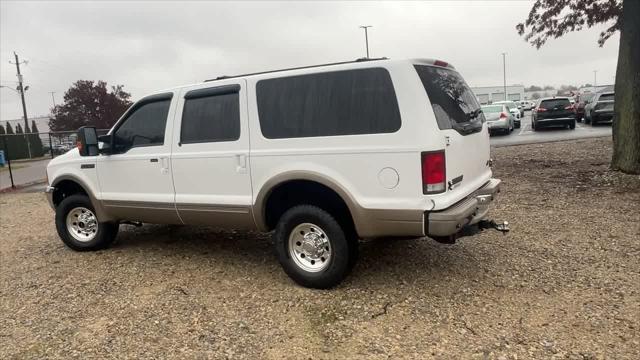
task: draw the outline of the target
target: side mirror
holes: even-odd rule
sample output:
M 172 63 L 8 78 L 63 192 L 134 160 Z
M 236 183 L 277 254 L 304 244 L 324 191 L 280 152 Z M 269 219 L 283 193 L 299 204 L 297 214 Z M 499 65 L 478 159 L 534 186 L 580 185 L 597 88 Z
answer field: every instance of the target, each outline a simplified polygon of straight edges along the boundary
M 102 136 L 98 136 L 99 152 L 99 153 L 106 154 L 111 154 L 112 152 L 113 140 L 113 136 L 111 135 L 100 135 Z
M 89 127 L 85 126 L 78 129 L 77 145 L 81 156 L 94 156 L 98 155 L 98 138 L 97 133 L 95 127 Z

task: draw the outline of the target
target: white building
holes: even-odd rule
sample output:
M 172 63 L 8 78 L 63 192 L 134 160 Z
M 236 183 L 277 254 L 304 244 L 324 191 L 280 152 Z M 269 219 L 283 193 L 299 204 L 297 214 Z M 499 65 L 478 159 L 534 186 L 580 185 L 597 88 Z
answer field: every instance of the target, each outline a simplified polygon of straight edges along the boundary
M 481 104 L 486 104 L 498 101 L 502 101 L 505 100 L 504 86 L 488 86 L 486 87 L 471 87 L 471 89 L 474 93 L 478 99 Z M 506 87 L 507 94 L 506 99 L 516 101 L 524 100 L 525 98 L 524 94 L 525 94 L 523 85 L 511 85 Z

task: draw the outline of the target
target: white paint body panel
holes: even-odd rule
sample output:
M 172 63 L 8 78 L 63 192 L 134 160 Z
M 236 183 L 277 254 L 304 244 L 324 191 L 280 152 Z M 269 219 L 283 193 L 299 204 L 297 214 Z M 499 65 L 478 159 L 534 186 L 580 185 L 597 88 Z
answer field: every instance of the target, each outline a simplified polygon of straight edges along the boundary
M 240 138 L 235 141 L 213 142 L 186 144 L 178 145 L 180 141 L 180 131 L 175 131 L 173 137 L 172 167 L 176 194 L 176 202 L 183 204 L 205 204 L 250 206 L 252 202 L 252 196 L 249 167 L 249 128 L 247 113 L 247 95 L 246 82 L 242 79 L 234 79 L 212 82 L 183 88 L 177 98 L 177 115 L 174 120 L 176 129 L 180 129 L 181 119 L 184 103 L 184 96 L 188 91 L 235 84 L 239 84 L 241 88 L 239 93 L 240 107 Z
M 124 154 L 98 156 L 94 158 L 81 158 L 76 151 L 55 159 L 49 165 L 50 180 L 65 173 L 73 173 L 83 179 L 98 199 L 171 203 L 251 206 L 256 204 L 257 196 L 270 180 L 284 173 L 301 171 L 321 175 L 336 185 L 363 209 L 428 211 L 446 209 L 478 189 L 491 178 L 489 136 L 486 124 L 480 132 L 464 136 L 453 130 L 440 130 L 428 97 L 413 64 L 432 65 L 433 60 L 382 60 L 268 73 L 210 82 L 173 89 L 174 94 L 169 113 L 164 145 L 134 148 Z M 256 85 L 260 80 L 288 76 L 372 67 L 383 68 L 389 72 L 397 97 L 402 124 L 396 133 L 280 139 L 267 139 L 261 133 L 256 97 Z M 184 94 L 189 90 L 240 83 L 240 100 L 241 136 L 238 141 L 178 145 Z M 444 150 L 446 158 L 446 181 L 463 175 L 463 179 L 457 186 L 440 194 L 424 195 L 422 189 L 421 152 Z M 390 187 L 379 180 L 379 175 L 385 167 L 397 172 L 397 185 Z M 85 163 L 96 162 L 98 171 L 80 171 L 79 162 Z M 155 163 L 150 162 L 150 158 L 166 159 Z M 262 209 L 253 209 L 255 214 Z

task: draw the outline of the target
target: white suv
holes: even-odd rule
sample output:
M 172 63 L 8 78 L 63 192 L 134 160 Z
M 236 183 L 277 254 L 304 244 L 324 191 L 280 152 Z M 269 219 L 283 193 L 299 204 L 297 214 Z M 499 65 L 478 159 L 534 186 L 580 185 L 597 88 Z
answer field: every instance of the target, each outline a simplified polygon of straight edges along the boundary
M 55 210 L 57 231 L 65 244 L 77 251 L 104 249 L 115 239 L 119 223 L 149 223 L 203 225 L 274 232 L 277 255 L 286 273 L 301 285 L 325 289 L 339 283 L 355 265 L 359 238 L 394 236 L 430 237 L 447 243 L 481 228 L 493 227 L 506 231 L 505 227 L 483 220 L 501 182 L 492 178 L 489 138 L 478 101 L 453 66 L 438 60 L 390 60 L 380 58 L 219 78 L 154 94 L 139 100 L 123 115 L 106 136 L 97 136 L 94 128 L 80 128 L 78 148 L 52 160 L 48 166 L 48 199 Z

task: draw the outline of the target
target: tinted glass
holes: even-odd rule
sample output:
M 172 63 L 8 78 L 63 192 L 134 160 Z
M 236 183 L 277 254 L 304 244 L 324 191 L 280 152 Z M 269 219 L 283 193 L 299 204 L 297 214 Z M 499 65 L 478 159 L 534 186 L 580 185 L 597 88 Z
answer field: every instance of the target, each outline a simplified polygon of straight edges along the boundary
M 599 101 L 613 101 L 615 96 L 614 94 L 604 94 L 600 96 Z
M 288 138 L 383 133 L 391 133 L 397 131 L 401 125 L 400 115 L 395 93 L 389 74 L 385 69 L 377 68 L 364 69 L 313 74 L 263 80 L 259 81 L 256 88 L 260 124 L 263 135 L 268 138 Z
M 171 100 L 163 100 L 142 105 L 127 117 L 114 133 L 115 137 L 115 151 L 122 152 L 137 146 L 143 146 L 162 145 L 164 142 L 164 137 L 167 118 Z
M 186 99 L 184 105 L 181 129 L 181 143 L 187 143 L 231 141 L 239 139 L 240 133 L 239 94 L 236 92 L 232 93 L 203 97 Z
M 541 101 L 540 107 L 547 109 L 554 109 L 557 107 L 563 107 L 570 105 L 570 104 L 569 100 L 565 98 L 566 99 L 553 99 L 545 100 Z
M 460 75 L 457 72 L 444 68 L 432 66 L 416 65 L 415 68 L 422 82 L 432 106 L 438 125 L 440 129 L 454 129 L 462 134 L 466 134 L 482 130 L 482 123 L 485 119 L 480 111 L 480 105 L 474 95 Z

